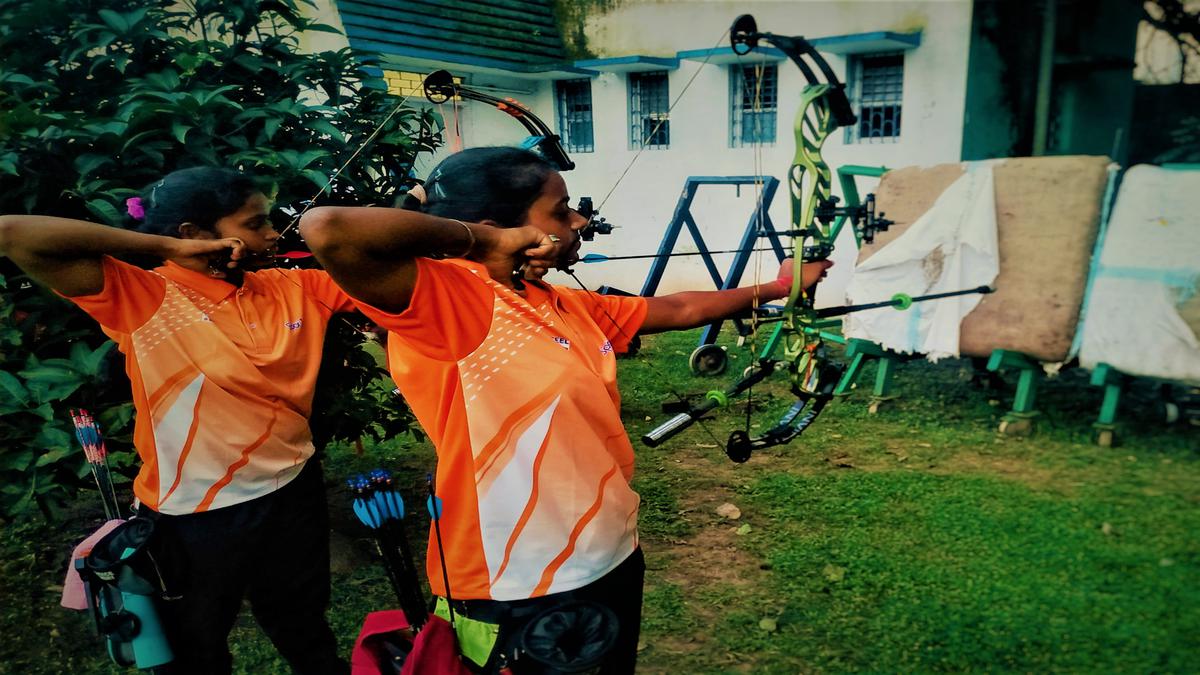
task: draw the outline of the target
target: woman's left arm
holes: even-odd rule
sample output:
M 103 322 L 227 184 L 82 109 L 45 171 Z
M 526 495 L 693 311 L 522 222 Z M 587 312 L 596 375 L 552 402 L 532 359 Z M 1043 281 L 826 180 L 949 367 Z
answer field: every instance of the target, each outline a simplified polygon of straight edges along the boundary
M 644 321 L 638 332 L 644 334 L 693 328 L 749 310 L 757 305 L 785 298 L 789 294 L 792 275 L 792 259 L 787 259 L 782 264 L 777 278 L 770 282 L 754 286 L 726 290 L 681 292 L 663 296 L 646 298 L 647 313 Z M 832 264 L 828 261 L 817 261 L 807 265 L 803 271 L 803 283 L 807 289 L 815 284 Z

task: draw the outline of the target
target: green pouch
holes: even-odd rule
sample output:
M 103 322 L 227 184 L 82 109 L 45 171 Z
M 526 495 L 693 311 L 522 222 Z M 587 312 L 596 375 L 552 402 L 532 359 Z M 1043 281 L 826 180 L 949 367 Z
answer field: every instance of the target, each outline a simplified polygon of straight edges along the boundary
M 456 632 L 460 652 L 475 664 L 481 667 L 486 664 L 491 655 L 498 637 L 500 625 L 471 619 L 460 614 L 455 614 L 453 622 Z M 444 597 L 437 597 L 434 611 L 435 615 L 450 622 L 449 605 Z

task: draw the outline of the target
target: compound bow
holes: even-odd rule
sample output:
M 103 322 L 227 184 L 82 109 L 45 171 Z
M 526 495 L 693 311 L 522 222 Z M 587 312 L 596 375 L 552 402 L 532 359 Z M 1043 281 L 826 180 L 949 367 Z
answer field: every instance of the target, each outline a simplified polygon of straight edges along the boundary
M 802 265 L 827 260 L 845 223 L 850 223 L 858 241 L 868 243 L 893 223 L 875 214 L 873 196 L 856 206 L 838 206 L 838 198 L 831 194 L 831 169 L 820 154 L 825 141 L 836 129 L 857 123 L 843 85 L 824 58 L 802 37 L 759 32 L 753 16 L 741 15 L 730 28 L 731 49 L 740 56 L 748 54 L 764 41 L 785 54 L 799 69 L 808 83 L 801 91 L 800 106 L 794 121 L 796 152 L 788 172 L 792 219 L 790 229 L 782 233 L 791 238 L 795 264 L 788 296 L 769 341 L 753 365 L 726 390 L 709 392 L 703 402 L 692 406 L 643 436 L 645 443 L 653 448 L 701 419 L 712 409 L 728 405 L 729 399 L 748 390 L 781 368 L 787 369 L 795 401 L 777 422 L 759 436 L 750 435 L 749 427 L 731 432 L 724 451 L 735 462 L 747 461 L 754 450 L 790 443 L 807 429 L 831 399 L 846 366 L 829 360 L 825 330 L 839 323 L 829 318 L 855 311 L 888 306 L 905 309 L 913 302 L 970 293 L 991 292 L 987 287 L 912 298 L 899 293 L 889 301 L 816 310 L 813 291 L 802 286 Z M 774 356 L 782 348 L 782 359 Z
M 749 54 L 762 41 L 774 46 L 794 62 L 807 80 L 794 124 L 796 151 L 788 176 L 792 214 L 791 228 L 782 233 L 792 240 L 793 276 L 787 299 L 776 319 L 775 331 L 754 364 L 726 390 L 709 392 L 702 403 L 692 406 L 642 437 L 646 445 L 657 446 L 780 369 L 785 368 L 790 373 L 791 391 L 798 399 L 779 420 L 760 436 L 751 436 L 748 429 L 733 431 L 726 444 L 726 454 L 737 463 L 747 461 L 754 450 L 785 444 L 795 439 L 812 423 L 831 398 L 846 366 L 829 360 L 823 331 L 839 323 L 830 317 L 860 310 L 889 306 L 904 309 L 914 302 L 970 293 L 991 292 L 987 287 L 913 298 L 899 293 L 889 301 L 816 310 L 813 293 L 802 285 L 802 265 L 827 260 L 844 225 L 849 221 L 859 242 L 869 243 L 892 223 L 875 212 L 875 200 L 869 195 L 862 205 L 841 206 L 831 192 L 831 169 L 820 154 L 824 143 L 834 130 L 857 122 L 843 85 L 823 57 L 802 37 L 759 32 L 752 16 L 743 14 L 730 29 L 731 48 L 738 55 Z M 575 168 L 556 134 L 530 110 L 513 99 L 502 99 L 456 83 L 448 71 L 430 73 L 424 81 L 424 93 L 431 102 L 441 104 L 455 97 L 485 103 L 516 118 L 531 135 L 521 146 L 534 151 L 563 172 Z M 591 241 L 595 234 L 610 234 L 613 226 L 599 216 L 589 197 L 581 197 L 578 211 L 590 221 L 581 233 L 584 240 Z M 782 348 L 782 359 L 774 356 Z

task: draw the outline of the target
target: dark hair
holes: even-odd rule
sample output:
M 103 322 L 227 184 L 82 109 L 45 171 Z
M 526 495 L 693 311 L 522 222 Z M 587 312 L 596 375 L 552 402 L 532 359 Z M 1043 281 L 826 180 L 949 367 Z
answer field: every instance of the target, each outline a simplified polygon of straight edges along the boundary
M 212 230 L 218 220 L 235 212 L 242 207 L 250 196 L 263 190 L 252 177 L 232 169 L 212 167 L 196 167 L 172 172 L 160 180 L 146 187 L 141 195 L 144 218 L 138 229 L 148 233 L 178 237 L 177 227 L 182 223 L 189 222 L 205 230 Z
M 432 215 L 472 222 L 491 220 L 503 227 L 517 227 L 523 222 L 532 203 L 541 195 L 547 179 L 555 168 L 533 152 L 509 147 L 488 147 L 463 150 L 443 160 L 431 173 L 423 185 L 427 200 L 418 209 Z M 405 208 L 412 207 L 412 201 L 405 201 Z

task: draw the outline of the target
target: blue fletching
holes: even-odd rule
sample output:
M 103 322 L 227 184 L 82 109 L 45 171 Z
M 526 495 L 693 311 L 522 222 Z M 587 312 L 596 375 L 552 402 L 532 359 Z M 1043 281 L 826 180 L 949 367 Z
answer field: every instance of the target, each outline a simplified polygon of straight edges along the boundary
M 363 524 L 372 529 L 376 529 L 381 525 L 377 510 L 372 509 L 370 503 L 364 499 L 355 499 L 352 506 L 355 514 Z
M 398 492 L 391 490 L 381 490 L 375 494 L 376 501 L 380 506 L 381 510 L 388 515 L 389 518 L 400 519 L 404 518 L 404 508 L 402 499 Z
M 402 496 L 398 491 L 391 491 L 387 493 L 390 503 L 392 515 L 396 518 L 403 519 L 405 516 L 405 508 Z
M 444 514 L 442 498 L 431 495 L 427 500 L 427 508 L 431 517 L 435 520 L 440 520 L 440 516 Z M 435 499 L 436 501 L 436 512 L 435 509 Z

